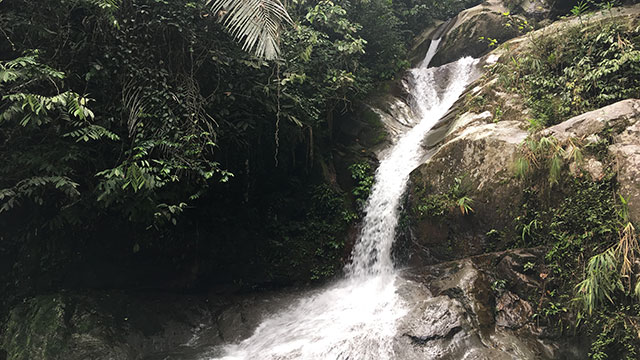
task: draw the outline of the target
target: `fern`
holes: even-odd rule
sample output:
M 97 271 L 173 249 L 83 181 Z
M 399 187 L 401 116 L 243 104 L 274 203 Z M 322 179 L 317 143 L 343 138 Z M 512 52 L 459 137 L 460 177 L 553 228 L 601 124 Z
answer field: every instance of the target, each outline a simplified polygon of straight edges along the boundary
M 38 62 L 38 52 L 34 50 L 31 54 L 8 61 L 0 64 L 0 84 L 14 82 L 20 80 L 27 80 L 42 79 L 46 78 L 56 80 L 64 79 L 65 74 L 48 66 Z
M 3 96 L 2 100 L 8 101 L 11 103 L 5 111 L 0 114 L 0 121 L 14 121 L 19 119 L 19 124 L 24 127 L 31 125 L 39 126 L 52 122 L 51 112 L 55 111 L 62 110 L 66 113 L 82 120 L 92 119 L 94 116 L 93 112 L 86 106 L 90 100 L 71 91 L 67 91 L 56 95 L 49 96 L 27 93 L 16 93 Z

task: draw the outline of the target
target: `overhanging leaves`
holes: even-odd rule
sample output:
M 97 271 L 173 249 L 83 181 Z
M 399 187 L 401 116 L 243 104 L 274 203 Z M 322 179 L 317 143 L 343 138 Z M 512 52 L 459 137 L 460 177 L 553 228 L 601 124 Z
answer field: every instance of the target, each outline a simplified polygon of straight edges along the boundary
M 279 43 L 279 37 L 284 23 L 293 23 L 283 4 L 278 0 L 208 0 L 207 2 L 211 7 L 212 12 L 217 15 L 223 24 L 234 38 L 242 43 L 243 50 L 253 52 L 255 56 L 267 59 L 274 59 L 278 57 L 280 52 Z

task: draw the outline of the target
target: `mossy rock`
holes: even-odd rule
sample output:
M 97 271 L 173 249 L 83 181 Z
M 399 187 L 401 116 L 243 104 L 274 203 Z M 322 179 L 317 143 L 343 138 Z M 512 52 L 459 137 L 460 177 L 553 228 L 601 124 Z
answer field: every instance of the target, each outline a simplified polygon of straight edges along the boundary
M 47 295 L 35 298 L 17 307 L 10 313 L 2 345 L 7 353 L 7 358 L 11 360 L 52 359 L 58 358 L 63 351 L 69 335 L 65 321 L 65 303 L 62 297 L 54 295 Z

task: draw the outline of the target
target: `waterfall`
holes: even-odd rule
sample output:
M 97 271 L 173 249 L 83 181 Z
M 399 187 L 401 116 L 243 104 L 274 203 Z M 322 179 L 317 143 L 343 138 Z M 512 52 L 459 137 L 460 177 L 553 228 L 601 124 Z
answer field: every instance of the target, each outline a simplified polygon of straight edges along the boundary
M 476 60 L 465 58 L 438 68 L 428 68 L 430 58 L 426 58 L 418 69 L 411 69 L 412 83 L 411 93 L 414 112 L 419 119 L 416 126 L 403 135 L 387 152 L 376 171 L 374 183 L 365 211 L 365 216 L 359 239 L 352 252 L 352 262 L 345 268 L 346 278 L 324 289 L 307 294 L 289 307 L 266 318 L 257 328 L 251 337 L 238 344 L 224 346 L 222 359 L 260 359 L 264 360 L 297 359 L 312 360 L 339 359 L 343 360 L 368 359 L 394 359 L 393 340 L 396 335 L 396 322 L 408 312 L 396 289 L 397 276 L 391 258 L 391 250 L 397 224 L 400 199 L 405 191 L 410 172 L 418 166 L 425 155 L 421 145 L 426 133 L 446 112 L 458 98 L 473 76 Z M 434 56 L 438 43 L 436 39 L 432 44 L 428 56 Z
M 437 51 L 442 38 L 438 38 L 431 41 L 430 45 L 425 57 L 421 63 L 419 67 L 422 68 L 427 68 Z

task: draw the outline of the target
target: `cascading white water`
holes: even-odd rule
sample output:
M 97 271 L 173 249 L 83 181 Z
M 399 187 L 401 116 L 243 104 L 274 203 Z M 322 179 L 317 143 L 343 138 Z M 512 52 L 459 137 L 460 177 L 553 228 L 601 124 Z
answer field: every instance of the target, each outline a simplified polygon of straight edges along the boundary
M 451 67 L 446 84 L 437 84 L 441 79 L 436 78 L 437 68 L 428 69 L 428 61 L 424 61 L 420 68 L 411 70 L 415 85 L 410 90 L 414 103 L 414 112 L 421 118 L 417 125 L 401 137 L 382 160 L 376 172 L 374 183 L 365 212 L 361 234 L 352 254 L 352 261 L 346 268 L 347 277 L 328 288 L 308 294 L 288 308 L 267 318 L 260 324 L 251 337 L 238 344 L 228 345 L 223 349 L 225 356 L 221 359 L 262 359 L 266 360 L 287 359 L 323 360 L 330 359 L 393 359 L 392 346 L 398 319 L 406 314 L 406 308 L 396 290 L 397 275 L 394 271 L 391 255 L 391 250 L 398 218 L 398 207 L 410 173 L 419 163 L 424 154 L 421 143 L 426 133 L 446 112 L 458 98 L 471 78 L 476 61 L 469 57 L 445 66 Z M 433 41 L 429 54 L 433 56 L 438 41 Z
M 424 58 L 419 67 L 420 68 L 428 68 L 428 67 L 431 62 L 431 61 L 437 52 L 441 39 L 439 38 L 440 39 L 435 39 L 431 41 L 430 46 Z
M 456 101 L 471 77 L 476 60 L 469 58 L 463 58 L 452 64 L 445 66 L 454 66 L 449 70 L 450 79 L 440 94 L 436 77 L 437 69 L 428 68 L 426 60 L 421 67 L 411 70 L 415 85 L 411 90 L 416 114 L 421 118 L 417 125 L 401 137 L 388 154 L 381 162 L 376 172 L 374 184 L 365 211 L 366 215 L 359 241 L 354 247 L 352 263 L 347 266 L 347 273 L 353 277 L 390 273 L 393 269 L 391 251 L 398 220 L 399 202 L 405 190 L 410 172 L 418 166 L 423 154 L 420 146 L 425 135 Z M 431 46 L 439 44 L 439 40 L 434 40 Z

